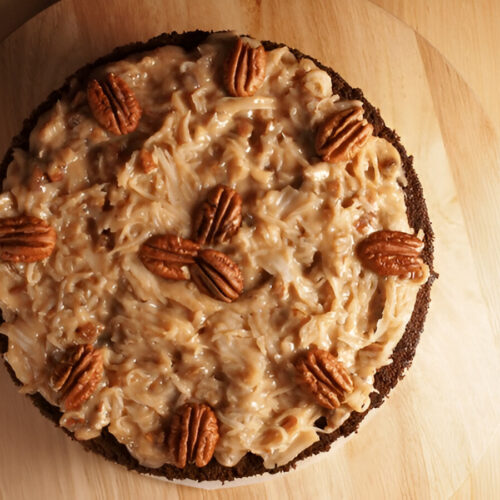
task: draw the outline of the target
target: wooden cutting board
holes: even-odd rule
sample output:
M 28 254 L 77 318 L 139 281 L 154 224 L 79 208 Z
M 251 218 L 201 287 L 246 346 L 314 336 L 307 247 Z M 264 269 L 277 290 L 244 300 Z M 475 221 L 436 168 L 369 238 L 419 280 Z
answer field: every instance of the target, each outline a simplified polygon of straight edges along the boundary
M 233 29 L 263 39 L 285 42 L 333 67 L 353 85 L 361 87 L 369 101 L 378 106 L 387 123 L 398 131 L 407 148 L 415 157 L 415 165 L 423 185 L 436 235 L 436 268 L 441 275 L 433 288 L 431 309 L 413 366 L 386 403 L 363 424 L 358 434 L 313 465 L 250 487 L 207 492 L 166 483 L 133 473 L 86 452 L 46 420 L 14 387 L 3 366 L 0 370 L 0 499 L 175 498 L 237 499 L 284 498 L 448 498 L 464 483 L 481 457 L 500 442 L 500 368 L 498 265 L 500 213 L 497 197 L 500 192 L 498 136 L 471 92 L 438 51 L 409 27 L 366 0 L 338 1 L 183 0 L 137 2 L 133 0 L 64 0 L 30 21 L 0 45 L 0 152 L 4 152 L 12 137 L 20 128 L 23 118 L 74 70 L 121 44 L 148 38 L 164 31 L 199 29 Z M 499 477 L 493 477 L 482 491 L 485 498 L 494 498 Z

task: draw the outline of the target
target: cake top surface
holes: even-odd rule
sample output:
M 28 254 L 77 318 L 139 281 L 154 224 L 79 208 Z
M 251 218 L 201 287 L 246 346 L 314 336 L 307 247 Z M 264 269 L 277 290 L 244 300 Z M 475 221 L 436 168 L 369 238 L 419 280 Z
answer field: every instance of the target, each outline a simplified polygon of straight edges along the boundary
M 318 433 L 334 431 L 354 412 L 368 409 L 376 371 L 387 364 L 410 319 L 419 287 L 428 279 L 428 267 L 416 257 L 422 234 L 411 236 L 402 187 L 406 182 L 398 151 L 384 139 L 372 135 L 359 101 L 346 101 L 333 94 L 330 77 L 307 58 L 298 60 L 286 46 L 265 52 L 256 41 L 226 33 L 213 35 L 191 52 L 169 45 L 96 68 L 88 82 L 77 81 L 33 129 L 28 150 L 15 150 L 0 197 L 0 244 L 16 229 L 8 251 L 21 250 L 22 260 L 4 257 L 0 302 L 5 321 L 0 328 L 10 341 L 6 358 L 27 392 L 38 392 L 63 411 L 60 423 L 80 439 L 92 439 L 106 426 L 140 463 L 150 467 L 194 461 L 200 467 L 213 456 L 221 465 L 234 466 L 248 451 L 262 457 L 267 468 L 287 463 L 318 439 Z

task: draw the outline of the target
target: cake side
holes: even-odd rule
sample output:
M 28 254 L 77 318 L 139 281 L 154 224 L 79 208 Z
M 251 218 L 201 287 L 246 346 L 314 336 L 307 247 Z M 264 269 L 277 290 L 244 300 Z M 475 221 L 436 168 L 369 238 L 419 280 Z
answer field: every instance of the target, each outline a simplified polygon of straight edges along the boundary
M 363 100 L 366 116 L 375 129 L 375 135 L 385 138 L 399 150 L 408 182 L 405 192 L 409 222 L 416 230 L 423 229 L 426 240 L 423 260 L 432 268 L 432 233 L 425 206 L 420 185 L 411 164 L 411 158 L 408 158 L 395 133 L 386 128 L 377 111 L 364 100 L 360 91 L 351 88 L 334 72 L 323 67 L 332 78 L 333 91 L 345 99 Z M 236 467 L 222 467 L 213 460 L 210 464 L 202 469 L 190 465 L 182 470 L 166 465 L 158 469 L 144 468 L 131 458 L 125 448 L 117 442 L 108 432 L 104 431 L 101 437 L 82 443 L 85 447 L 96 450 L 115 461 L 144 472 L 163 475 L 167 477 L 189 477 L 200 480 L 209 479 L 228 479 L 267 471 L 258 458 L 248 454 Z M 380 405 L 384 397 L 402 375 L 405 368 L 411 362 L 427 308 L 431 279 L 420 290 L 412 318 L 401 341 L 394 352 L 392 364 L 383 368 L 377 373 L 375 387 L 380 391 L 375 397 L 372 393 L 372 407 Z M 135 44 L 117 50 L 108 58 L 97 61 L 96 66 L 112 60 L 118 60 L 131 53 L 147 50 L 165 44 L 178 44 L 187 47 L 196 46 L 207 35 L 197 31 L 194 35 L 164 35 L 144 44 Z M 291 462 L 272 471 L 286 470 L 298 460 L 308 455 L 324 450 L 340 435 L 346 435 L 356 429 L 365 413 L 351 415 L 348 421 L 344 423 L 340 429 L 329 435 L 321 435 L 320 441 L 313 445 Z M 38 116 L 53 105 L 60 94 L 54 93 L 46 104 L 41 107 L 26 125 L 22 134 L 15 142 L 16 147 L 26 147 L 28 135 Z M 33 396 L 37 405 L 57 423 L 60 415 L 58 409 L 47 404 L 40 395 Z M 83 80 L 94 65 L 77 73 Z M 263 42 L 267 50 L 279 46 L 268 42 Z M 7 156 L 2 165 L 4 169 L 10 160 Z M 295 56 L 304 57 L 299 52 L 295 51 Z

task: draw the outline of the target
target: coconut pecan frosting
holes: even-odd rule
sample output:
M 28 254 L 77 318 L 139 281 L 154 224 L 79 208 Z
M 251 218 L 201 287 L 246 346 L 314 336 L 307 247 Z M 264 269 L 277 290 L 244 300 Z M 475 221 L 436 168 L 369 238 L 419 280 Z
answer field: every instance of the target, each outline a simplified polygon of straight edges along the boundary
M 204 466 L 212 460 L 232 467 L 248 452 L 261 456 L 267 469 L 287 463 L 318 439 L 318 432 L 332 432 L 354 412 L 368 409 L 376 371 L 388 363 L 412 313 L 418 290 L 430 273 L 421 256 L 424 234 L 414 234 L 408 223 L 402 186 L 406 183 L 398 151 L 385 140 L 375 136 L 359 101 L 346 101 L 333 94 L 330 77 L 307 58 L 297 60 L 286 46 L 267 51 L 257 41 L 229 33 L 213 35 L 191 52 L 170 45 L 97 68 L 87 82 L 75 81 L 55 106 L 41 117 L 31 134 L 29 150 L 16 149 L 0 194 L 0 302 L 5 320 L 0 331 L 9 338 L 6 359 L 27 392 L 37 392 L 62 410 L 61 424 L 82 441 L 98 436 L 104 427 L 142 464 L 154 468 L 164 464 Z

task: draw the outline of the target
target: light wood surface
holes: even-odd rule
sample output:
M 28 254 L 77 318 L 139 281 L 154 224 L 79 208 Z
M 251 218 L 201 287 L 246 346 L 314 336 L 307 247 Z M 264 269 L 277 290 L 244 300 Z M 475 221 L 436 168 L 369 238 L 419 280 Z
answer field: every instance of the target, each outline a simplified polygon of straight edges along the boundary
M 34 18 L 0 44 L 0 151 L 4 151 L 29 111 L 78 67 L 121 44 L 173 30 L 232 28 L 259 38 L 282 41 L 336 68 L 352 85 L 361 87 L 370 101 L 379 107 L 388 124 L 396 129 L 412 154 L 425 192 L 436 235 L 436 267 L 441 276 L 433 288 L 431 310 L 413 366 L 386 403 L 361 428 L 358 434 L 314 465 L 251 487 L 208 492 L 165 483 L 129 472 L 88 453 L 44 419 L 13 386 L 4 368 L 0 369 L 0 499 L 169 498 L 173 499 L 392 498 L 498 498 L 500 459 L 500 320 L 499 313 L 500 181 L 498 67 L 492 66 L 498 56 L 499 36 L 492 31 L 498 9 L 495 2 L 358 0 L 344 1 L 251 1 L 191 0 L 187 1 L 65 0 Z

